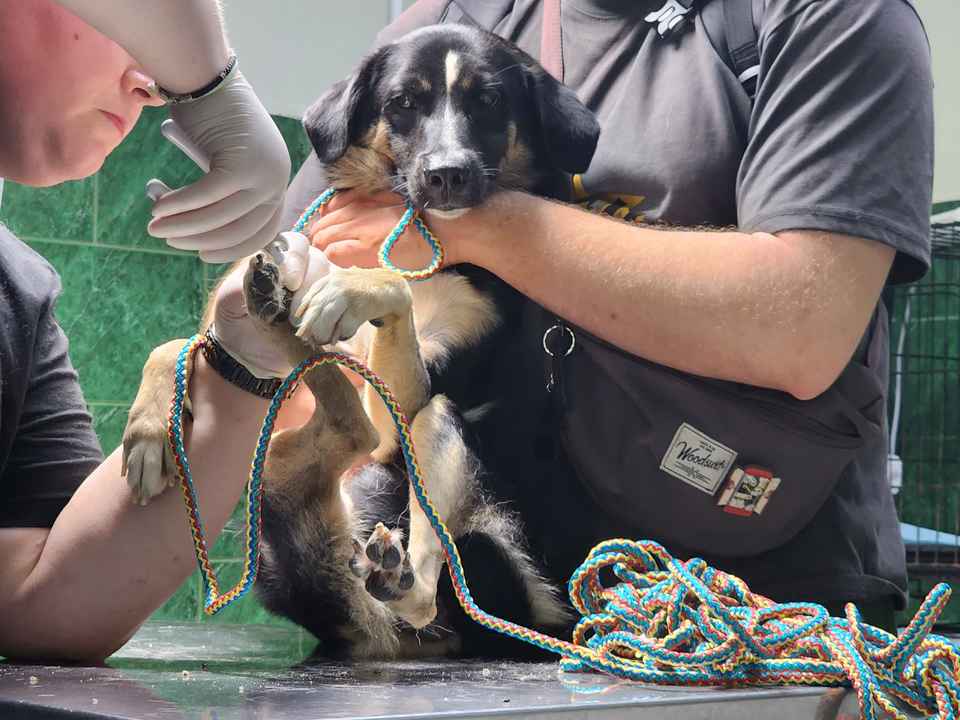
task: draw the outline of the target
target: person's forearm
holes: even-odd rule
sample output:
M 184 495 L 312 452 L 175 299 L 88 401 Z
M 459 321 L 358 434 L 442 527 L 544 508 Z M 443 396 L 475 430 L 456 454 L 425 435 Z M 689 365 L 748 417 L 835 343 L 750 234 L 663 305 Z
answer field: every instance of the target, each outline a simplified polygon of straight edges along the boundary
M 212 81 L 226 66 L 228 54 L 219 5 L 216 0 L 56 0 L 63 6 L 125 49 L 162 88 L 175 93 L 186 93 L 200 89 Z
M 144 506 L 133 504 L 125 479 L 120 476 L 120 454 L 117 450 L 83 484 L 56 521 L 44 541 L 29 549 L 0 545 L 7 553 L 20 552 L 24 558 L 18 578 L 4 577 L 0 631 L 0 655 L 35 658 L 99 660 L 116 651 L 189 576 L 197 565 L 183 498 L 178 487 L 170 488 Z M 245 485 L 258 433 L 269 401 L 226 384 L 198 354 L 190 388 L 195 422 L 185 424 L 185 442 L 207 545 L 211 546 L 235 507 Z M 35 529 L 16 529 L 21 538 L 40 537 Z
M 511 191 L 492 198 L 480 209 L 436 229 L 438 236 L 454 233 L 456 260 L 484 266 L 534 300 L 572 322 L 634 354 L 691 373 L 783 390 L 802 398 L 813 397 L 826 389 L 850 358 L 876 304 L 894 255 L 891 249 L 874 242 L 820 232 L 754 233 L 663 230 L 623 222 Z

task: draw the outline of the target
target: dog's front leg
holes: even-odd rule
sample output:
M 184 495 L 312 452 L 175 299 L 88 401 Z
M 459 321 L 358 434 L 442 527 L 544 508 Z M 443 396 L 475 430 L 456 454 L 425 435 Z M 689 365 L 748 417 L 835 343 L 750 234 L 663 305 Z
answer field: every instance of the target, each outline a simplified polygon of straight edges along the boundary
M 408 421 L 412 421 L 430 398 L 429 377 L 421 355 L 414 322 L 412 297 L 406 281 L 395 270 L 350 268 L 336 270 L 316 283 L 303 300 L 306 307 L 301 319 L 300 335 L 319 344 L 331 343 L 351 338 L 363 323 L 369 321 L 377 328 L 367 362 L 369 366 L 384 382 L 398 402 Z M 385 462 L 397 448 L 397 430 L 390 412 L 374 388 L 368 384 L 365 392 L 367 411 L 380 435 L 380 444 L 372 455 L 379 462 Z
M 126 477 L 135 502 L 146 504 L 149 499 L 158 495 L 176 482 L 173 458 L 168 438 L 168 416 L 174 389 L 174 376 L 177 358 L 185 343 L 185 338 L 167 342 L 152 351 L 144 367 L 141 384 L 128 416 L 128 421 L 123 435 L 122 472 Z M 187 363 L 187 383 L 193 364 Z M 189 413 L 189 398 L 185 396 L 185 410 Z

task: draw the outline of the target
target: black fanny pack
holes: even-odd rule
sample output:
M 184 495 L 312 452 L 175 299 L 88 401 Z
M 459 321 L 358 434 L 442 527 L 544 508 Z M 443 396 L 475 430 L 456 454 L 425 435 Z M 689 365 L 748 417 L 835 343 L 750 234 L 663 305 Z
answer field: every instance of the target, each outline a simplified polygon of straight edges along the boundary
M 830 389 L 812 400 L 800 401 L 786 393 L 688 375 L 632 356 L 575 327 L 576 347 L 563 361 L 563 388 L 568 399 L 560 435 L 563 447 L 582 481 L 606 510 L 646 535 L 665 542 L 676 542 L 696 552 L 730 556 L 754 555 L 784 544 L 812 518 L 858 450 L 881 431 L 885 409 L 884 392 L 877 369 L 886 335 L 886 314 L 880 305 L 861 346 L 866 364 L 853 359 Z

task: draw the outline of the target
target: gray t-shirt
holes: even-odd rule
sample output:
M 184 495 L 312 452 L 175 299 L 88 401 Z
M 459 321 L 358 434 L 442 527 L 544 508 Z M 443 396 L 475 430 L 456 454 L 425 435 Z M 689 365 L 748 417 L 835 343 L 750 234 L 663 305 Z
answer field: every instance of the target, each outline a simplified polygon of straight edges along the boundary
M 564 80 L 599 118 L 603 129 L 590 170 L 573 180 L 577 200 L 587 207 L 634 220 L 685 225 L 738 226 L 745 230 L 819 229 L 875 240 L 898 250 L 888 282 L 893 284 L 917 280 L 929 265 L 929 218 L 932 183 L 932 85 L 928 46 L 918 16 L 905 0 L 767 0 L 759 30 L 760 72 L 754 104 L 706 37 L 701 15 L 677 40 L 663 41 L 643 17 L 663 3 L 636 0 L 562 0 Z M 895 595 L 902 606 L 906 579 L 903 547 L 886 476 L 886 432 L 862 448 L 814 519 L 783 547 L 746 558 L 707 558 L 777 600 L 860 600 Z M 531 433 L 542 402 L 543 365 L 539 334 L 531 332 L 527 343 L 514 342 L 501 368 L 493 367 L 486 382 L 497 391 L 496 437 L 485 437 L 486 462 L 505 474 L 515 487 L 515 502 L 524 507 L 532 546 L 558 578 L 565 579 L 585 555 L 583 536 L 599 541 L 617 535 L 643 536 L 643 528 L 630 527 L 597 506 L 564 459 L 546 465 L 533 458 Z M 386 42 L 416 27 L 440 21 L 473 22 L 512 40 L 534 57 L 540 57 L 542 5 L 536 0 L 421 0 L 380 36 Z M 309 159 L 288 195 L 288 223 L 323 189 L 315 158 Z M 575 520 L 590 527 L 575 537 L 548 522 L 573 504 L 595 507 Z M 889 344 L 882 337 L 881 357 L 886 358 Z M 886 362 L 877 370 L 886 384 Z
M 103 456 L 79 387 L 77 375 L 68 356 L 68 342 L 54 315 L 54 306 L 62 288 L 60 278 L 48 262 L 0 225 L 0 394 L 0 527 L 50 527 L 83 480 L 103 461 Z

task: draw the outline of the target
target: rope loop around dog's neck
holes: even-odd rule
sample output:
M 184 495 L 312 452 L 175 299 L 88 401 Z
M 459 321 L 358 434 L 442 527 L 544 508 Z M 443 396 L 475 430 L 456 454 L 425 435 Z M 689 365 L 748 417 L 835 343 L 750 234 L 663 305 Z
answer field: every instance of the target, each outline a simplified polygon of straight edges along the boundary
M 854 687 L 864 720 L 875 720 L 880 709 L 898 720 L 907 720 L 895 700 L 937 720 L 957 720 L 960 703 L 960 657 L 950 642 L 929 632 L 951 594 L 948 585 L 940 584 L 928 595 L 914 618 L 899 638 L 863 623 L 854 605 L 847 606 L 845 619 L 831 618 L 823 607 L 806 603 L 779 604 L 751 592 L 742 580 L 710 567 L 701 559 L 678 561 L 656 542 L 615 539 L 597 545 L 569 581 L 570 601 L 582 615 L 570 643 L 491 615 L 477 607 L 468 589 L 459 552 L 453 538 L 427 494 L 408 423 L 394 395 L 374 372 L 348 355 L 324 351 L 300 364 L 284 381 L 268 409 L 257 444 L 248 482 L 246 555 L 242 579 L 235 588 L 220 597 L 204 541 L 198 507 L 183 446 L 181 421 L 186 390 L 186 367 L 205 337 L 199 334 L 188 341 L 178 357 L 169 431 L 176 471 L 187 507 L 197 556 L 206 592 L 205 611 L 212 615 L 243 596 L 255 582 L 260 556 L 260 505 L 263 465 L 279 408 L 309 369 L 334 363 L 352 369 L 374 387 L 393 417 L 414 494 L 441 542 L 457 599 L 467 615 L 483 626 L 562 655 L 559 668 L 566 673 L 597 670 L 625 679 L 663 685 L 736 687 L 760 684 Z M 607 588 L 599 576 L 607 568 L 620 582 Z M 561 678 L 579 690 L 581 681 L 565 673 Z
M 405 200 L 406 210 L 397 225 L 382 243 L 378 253 L 378 260 L 380 267 L 398 272 L 404 279 L 414 282 L 429 278 L 438 271 L 443 261 L 443 250 L 439 241 L 419 216 L 419 209 L 415 208 L 409 201 Z M 433 258 L 429 266 L 421 270 L 409 271 L 398 268 L 391 263 L 389 257 L 398 239 L 411 223 L 413 224 L 430 246 L 433 252 Z M 330 188 L 318 197 L 303 213 L 293 229 L 294 232 L 302 233 L 316 215 L 339 191 L 335 188 Z

